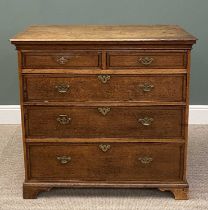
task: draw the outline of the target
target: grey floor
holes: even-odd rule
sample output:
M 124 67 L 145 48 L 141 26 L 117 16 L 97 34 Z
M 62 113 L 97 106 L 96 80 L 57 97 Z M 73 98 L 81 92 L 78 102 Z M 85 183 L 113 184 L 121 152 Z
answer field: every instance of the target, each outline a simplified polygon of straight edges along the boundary
M 191 125 L 189 131 L 188 171 L 188 179 L 190 187 L 190 200 L 186 201 L 175 201 L 171 193 L 167 192 L 161 192 L 155 189 L 141 189 L 127 190 L 123 189 L 119 190 L 83 189 L 54 189 L 49 192 L 40 194 L 37 200 L 22 200 L 22 183 L 24 178 L 23 161 L 21 134 L 21 130 L 19 125 L 0 125 L 0 210 L 73 210 L 136 210 L 140 209 L 157 210 L 182 210 L 187 209 L 189 210 L 208 209 L 208 125 L 198 126 L 200 125 Z

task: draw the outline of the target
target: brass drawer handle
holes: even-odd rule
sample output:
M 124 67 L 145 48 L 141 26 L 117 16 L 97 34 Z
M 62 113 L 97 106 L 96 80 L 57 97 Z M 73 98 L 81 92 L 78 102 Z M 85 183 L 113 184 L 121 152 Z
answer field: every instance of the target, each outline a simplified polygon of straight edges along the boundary
M 71 120 L 70 116 L 69 118 L 68 115 L 60 115 L 57 117 L 57 121 L 61 124 L 64 125 L 69 124 L 69 123 Z
M 154 160 L 152 159 L 154 158 L 150 157 L 144 156 L 146 157 L 141 157 L 137 159 L 143 164 L 149 164 Z
M 108 144 L 100 144 L 99 147 L 103 152 L 107 152 L 110 148 L 111 146 Z
M 154 58 L 150 57 L 141 57 L 140 59 L 139 57 L 139 62 L 144 65 L 147 66 L 151 64 L 154 60 Z
M 110 76 L 110 75 L 98 75 L 98 79 L 104 84 L 108 82 L 108 79 L 109 81 L 111 77 Z
M 148 92 L 152 91 L 152 90 L 154 87 L 154 85 L 146 83 L 139 85 L 139 89 L 140 87 L 144 92 Z
M 66 64 L 69 60 L 69 56 L 57 56 L 56 59 L 57 63 L 58 63 L 62 65 Z
M 138 121 L 143 125 L 146 126 L 150 126 L 154 120 L 153 118 L 145 117 L 144 118 L 140 118 Z
M 99 106 L 98 111 L 104 116 L 108 115 L 106 114 L 109 113 L 111 109 L 108 107 L 100 107 Z
M 70 160 L 71 162 L 71 157 L 69 156 L 57 156 L 57 160 L 59 160 L 61 164 L 67 164 Z
M 65 84 L 61 84 L 56 86 L 55 87 L 59 93 L 67 93 L 69 90 L 70 86 Z

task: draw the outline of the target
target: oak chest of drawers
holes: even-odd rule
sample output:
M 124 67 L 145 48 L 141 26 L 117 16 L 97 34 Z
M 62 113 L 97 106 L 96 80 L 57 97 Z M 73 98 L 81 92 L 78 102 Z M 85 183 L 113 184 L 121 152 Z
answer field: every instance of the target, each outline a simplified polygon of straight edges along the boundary
M 39 192 L 49 190 L 54 187 L 91 187 L 158 188 L 163 191 L 171 191 L 177 199 L 187 199 L 188 187 L 186 179 L 186 170 L 188 127 L 189 88 L 190 66 L 190 50 L 197 39 L 177 26 L 160 25 L 154 26 L 138 26 L 32 26 L 22 33 L 15 36 L 11 41 L 16 47 L 18 51 L 21 109 L 25 167 L 25 181 L 23 185 L 23 198 L 36 198 Z

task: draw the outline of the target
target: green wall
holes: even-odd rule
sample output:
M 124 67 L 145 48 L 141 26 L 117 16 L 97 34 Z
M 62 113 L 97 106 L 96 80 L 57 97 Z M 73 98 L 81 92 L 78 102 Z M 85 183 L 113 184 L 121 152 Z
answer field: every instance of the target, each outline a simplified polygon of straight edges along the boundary
M 33 24 L 176 24 L 180 25 L 199 39 L 192 52 L 191 94 L 191 104 L 208 104 L 208 84 L 207 80 L 208 76 L 208 27 L 207 23 L 208 19 L 208 0 L 120 0 L 12 0 L 0 0 L 0 88 L 0 105 L 19 104 L 18 91 L 17 62 L 16 52 L 14 46 L 12 46 L 8 40 L 14 35 L 22 30 L 29 25 Z

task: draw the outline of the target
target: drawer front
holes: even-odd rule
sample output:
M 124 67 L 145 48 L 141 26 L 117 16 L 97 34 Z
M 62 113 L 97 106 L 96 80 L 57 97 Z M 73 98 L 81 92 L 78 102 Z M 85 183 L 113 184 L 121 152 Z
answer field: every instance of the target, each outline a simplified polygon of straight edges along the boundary
M 178 102 L 185 101 L 185 95 L 186 79 L 184 75 L 146 75 L 78 75 L 74 76 L 66 75 L 61 76 L 59 75 L 39 75 L 35 76 L 31 75 L 24 75 L 24 92 L 25 90 L 24 99 L 26 101 L 67 101 L 71 102 L 94 101 L 135 101 L 156 102 L 154 101 Z
M 89 138 L 104 137 L 108 138 L 119 137 L 133 137 L 150 139 L 157 138 L 183 138 L 184 134 L 183 132 L 184 116 L 184 108 L 180 106 L 176 107 L 170 106 L 155 106 L 149 107 L 121 106 L 117 107 L 113 106 L 101 106 L 97 107 L 93 106 L 64 107 L 28 106 L 26 110 L 26 133 L 27 137 L 58 137 L 62 138 L 73 137 L 83 137 Z
M 150 69 L 155 68 L 170 68 L 175 69 L 186 68 L 187 62 L 187 57 L 185 52 L 154 52 L 128 51 L 109 51 L 107 54 L 107 68 L 116 69 L 122 69 L 127 68 L 125 69 L 133 68 L 133 69 L 137 68 L 141 69 L 148 68 Z
M 68 180 L 83 181 L 87 180 L 120 181 L 125 181 L 129 180 L 134 181 L 179 181 L 182 179 L 183 163 L 183 146 L 180 144 L 150 143 L 152 144 L 144 143 L 94 143 L 72 144 L 63 143 L 65 144 L 33 144 L 28 145 L 28 153 L 30 173 L 29 172 L 30 179 L 49 180 Z
M 55 69 L 76 68 L 101 68 L 101 52 L 95 51 L 70 51 L 68 52 L 27 52 L 23 53 L 22 60 L 22 68 L 57 68 Z

